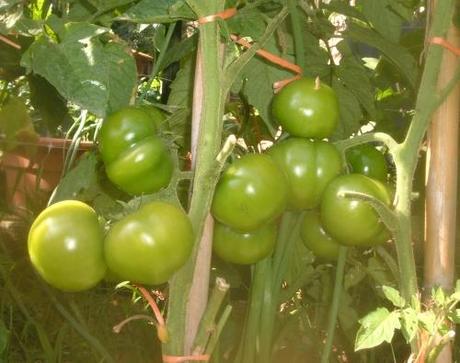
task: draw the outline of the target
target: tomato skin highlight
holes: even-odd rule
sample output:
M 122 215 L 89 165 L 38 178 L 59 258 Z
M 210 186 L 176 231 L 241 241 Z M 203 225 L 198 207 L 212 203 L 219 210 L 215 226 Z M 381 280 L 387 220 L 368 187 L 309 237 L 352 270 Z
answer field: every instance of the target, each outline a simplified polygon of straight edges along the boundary
M 92 208 L 82 202 L 74 200 L 67 200 L 53 204 L 40 213 L 31 226 L 28 237 L 28 251 L 31 262 L 40 276 L 50 285 L 60 290 L 72 292 L 82 291 L 92 288 L 105 277 L 106 269 L 103 251 L 103 232 L 95 212 Z
M 321 223 L 319 215 L 317 211 L 307 211 L 304 216 L 300 229 L 300 233 L 302 241 L 307 248 L 313 252 L 313 254 L 321 260 L 328 261 L 335 261 L 338 259 L 339 251 L 341 245 L 327 233 Z
M 173 163 L 168 150 L 161 139 L 157 134 L 157 127 L 164 121 L 158 113 L 152 112 L 144 107 L 128 106 L 108 116 L 103 123 L 98 137 L 100 154 L 105 165 L 108 178 L 120 189 L 131 195 L 138 195 L 144 193 L 153 193 L 168 185 L 171 179 L 173 170 Z
M 322 82 L 318 89 L 315 79 L 309 78 L 301 78 L 290 83 L 283 87 L 281 91 L 274 96 L 272 103 L 272 114 L 286 132 L 293 136 L 322 139 L 331 136 L 337 127 L 339 116 L 339 106 L 337 97 L 333 89 Z
M 212 214 L 216 220 L 239 231 L 246 232 L 252 231 L 274 220 L 284 211 L 287 202 L 288 186 L 286 178 L 284 174 L 271 157 L 265 154 L 247 154 L 234 162 L 223 172 L 215 190 L 211 210 Z
M 142 206 L 139 210 L 114 223 L 106 236 L 104 249 L 106 262 L 109 269 L 111 271 L 122 279 L 138 283 L 150 285 L 157 285 L 167 282 L 176 271 L 185 264 L 191 253 L 194 240 L 194 232 L 190 221 L 186 213 L 181 209 L 169 203 L 157 201 Z
M 389 188 L 381 182 L 361 174 L 348 174 L 339 176 L 329 183 L 324 192 L 320 207 L 320 217 L 323 225 L 328 234 L 342 244 L 348 246 L 367 246 L 378 240 L 380 235 L 386 228 L 380 219 L 377 213 L 368 202 L 351 197 L 345 197 L 343 193 L 354 192 L 363 193 L 374 197 L 380 200 L 387 205 L 391 206 L 391 199 Z
M 228 226 L 216 222 L 214 227 L 213 250 L 215 254 L 225 261 L 237 264 L 252 264 L 257 262 L 268 256 L 272 253 L 276 243 L 277 237 L 277 225 L 274 223 L 267 224 L 258 229 L 251 232 L 240 232 L 235 230 Z
M 375 179 L 385 182 L 388 178 L 388 167 L 384 155 L 374 147 L 368 144 L 361 144 L 346 151 L 346 157 L 349 167 L 350 173 L 362 174 Z
M 286 174 L 289 183 L 288 204 L 288 209 L 295 210 L 301 210 L 314 208 L 319 205 L 323 191 L 329 182 L 341 173 L 342 167 L 342 162 L 340 154 L 333 144 L 323 141 L 313 141 L 301 138 L 289 138 L 273 146 L 268 152 L 269 154 Z

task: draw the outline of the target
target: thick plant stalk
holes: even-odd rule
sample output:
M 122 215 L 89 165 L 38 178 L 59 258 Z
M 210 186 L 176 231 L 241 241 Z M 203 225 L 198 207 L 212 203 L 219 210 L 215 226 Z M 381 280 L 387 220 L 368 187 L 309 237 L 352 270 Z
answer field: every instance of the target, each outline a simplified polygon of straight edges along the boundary
M 455 267 L 454 258 L 455 252 L 457 182 L 458 148 L 458 128 L 460 104 L 460 87 L 458 84 L 435 113 L 428 132 L 428 144 L 426 182 L 426 218 L 425 241 L 424 278 L 424 286 L 428 292 L 433 286 L 440 286 L 447 290 L 451 290 L 453 286 Z M 438 86 L 441 90 L 454 76 L 459 64 L 457 57 L 446 50 L 444 54 L 438 81 Z M 446 344 L 435 360 L 439 363 L 452 363 L 452 350 L 450 344 Z M 460 47 L 460 32 L 452 24 L 447 35 L 447 40 L 456 47 Z
M 200 64 L 202 71 L 201 87 L 195 87 L 194 105 L 201 110 L 199 118 L 194 118 L 195 123 L 199 122 L 199 126 L 194 125 L 193 129 L 197 131 L 196 149 L 194 160 L 195 167 L 189 213 L 196 235 L 195 247 L 189 261 L 173 278 L 170 282 L 170 290 L 169 309 L 167 326 L 171 337 L 170 341 L 164 348 L 165 353 L 171 355 L 182 355 L 190 353 L 191 344 L 195 337 L 196 329 L 207 304 L 209 269 L 205 273 L 200 269 L 196 270 L 198 251 L 204 251 L 200 256 L 200 260 L 207 264 L 210 257 L 209 246 L 202 248 L 202 241 L 209 242 L 208 238 L 202 239 L 206 219 L 208 215 L 214 188 L 220 171 L 216 157 L 220 151 L 223 119 L 223 92 L 221 88 L 222 62 L 219 56 L 219 29 L 216 21 L 200 25 L 199 52 L 201 56 Z M 207 1 L 187 1 L 198 17 L 204 16 L 222 11 L 224 1 L 205 0 Z M 192 288 L 193 294 L 193 300 L 190 294 Z

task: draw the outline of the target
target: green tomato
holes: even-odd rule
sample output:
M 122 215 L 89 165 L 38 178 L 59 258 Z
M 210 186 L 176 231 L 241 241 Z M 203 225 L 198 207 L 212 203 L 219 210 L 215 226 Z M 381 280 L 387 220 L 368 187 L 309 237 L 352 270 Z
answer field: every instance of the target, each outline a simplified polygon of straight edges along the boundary
M 328 261 L 334 261 L 338 259 L 339 250 L 341 245 L 324 230 L 319 216 L 316 211 L 307 211 L 304 216 L 300 229 L 301 238 L 305 246 L 314 253 L 314 255 L 323 260 Z
M 279 123 L 283 129 L 293 136 L 322 139 L 331 136 L 336 129 L 339 117 L 339 104 L 334 90 L 327 85 L 323 83 L 317 85 L 315 79 L 307 78 L 301 78 L 290 83 L 283 87 L 281 91 L 274 96 L 272 104 L 272 112 L 274 117 Z
M 324 189 L 330 181 L 340 174 L 342 167 L 342 163 L 340 155 L 336 148 L 330 143 L 323 141 L 311 141 L 307 139 L 297 138 L 290 138 L 279 143 L 269 149 L 268 153 L 285 173 L 287 177 L 289 186 L 288 199 L 288 208 L 294 210 L 310 209 L 318 206 Z
M 216 222 L 214 228 L 213 249 L 215 254 L 225 261 L 237 264 L 252 264 L 257 262 L 270 255 L 273 251 L 277 238 L 277 227 L 275 223 L 269 223 L 256 230 L 249 232 L 240 232 L 235 230 L 228 226 Z
M 369 203 L 363 200 L 351 197 L 346 197 L 345 193 L 355 192 L 370 195 L 386 204 L 390 207 L 391 201 L 391 197 L 388 189 L 386 185 L 379 181 L 360 174 L 350 174 L 340 176 L 333 180 L 326 188 L 323 195 L 320 207 L 321 213 L 321 220 L 326 231 L 341 244 L 349 246 L 367 246 L 379 240 L 379 236 L 384 232 L 385 228 L 377 213 Z
M 105 119 L 99 134 L 99 150 L 105 165 L 108 178 L 122 190 L 129 194 L 134 195 L 145 193 L 154 193 L 169 184 L 173 170 L 173 163 L 167 148 L 157 134 L 157 125 L 161 120 L 154 120 L 144 108 L 131 106 L 122 109 Z
M 105 240 L 105 257 L 108 269 L 121 279 L 143 284 L 154 285 L 164 283 L 187 261 L 192 250 L 194 239 L 193 229 L 187 214 L 181 209 L 171 204 L 165 202 L 155 201 L 145 205 L 136 212 L 129 215 L 114 224 L 110 229 Z
M 346 156 L 350 171 L 352 173 L 362 174 L 375 179 L 385 182 L 388 178 L 388 167 L 384 155 L 374 147 L 368 144 L 362 144 L 346 151 Z
M 287 180 L 284 174 L 270 156 L 263 154 L 248 154 L 233 162 L 223 173 L 216 187 L 211 210 L 214 217 L 220 222 L 240 231 L 252 231 L 277 218 L 284 210 L 286 206 L 288 190 Z
M 54 287 L 64 291 L 82 291 L 93 287 L 103 278 L 106 272 L 103 250 L 103 232 L 95 212 L 92 208 L 82 202 L 74 200 L 67 200 L 53 204 L 40 213 L 31 226 L 28 237 L 28 251 L 31 262 L 41 277 L 48 283 Z

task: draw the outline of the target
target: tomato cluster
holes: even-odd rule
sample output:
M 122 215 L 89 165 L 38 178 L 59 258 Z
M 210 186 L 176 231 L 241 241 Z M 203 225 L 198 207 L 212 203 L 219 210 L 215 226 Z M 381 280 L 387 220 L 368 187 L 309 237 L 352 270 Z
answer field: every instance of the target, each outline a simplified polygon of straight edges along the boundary
M 109 179 L 120 189 L 131 195 L 138 195 L 144 193 L 153 193 L 169 184 L 173 170 L 173 163 L 167 147 L 157 134 L 157 129 L 164 119 L 160 110 L 143 106 L 132 106 L 123 108 L 107 117 L 104 121 L 99 134 L 99 149 Z
M 91 288 L 108 275 L 113 275 L 119 280 L 128 280 L 133 282 L 154 285 L 166 282 L 187 260 L 192 250 L 194 234 L 190 220 L 183 210 L 169 203 L 156 201 L 145 204 L 134 213 L 128 215 L 113 224 L 105 236 L 96 213 L 91 207 L 80 201 L 66 200 L 52 205 L 44 210 L 35 220 L 29 232 L 28 245 L 30 260 L 40 276 L 52 286 L 65 291 L 79 291 Z M 172 161 L 167 149 L 157 134 L 157 128 L 164 119 L 160 111 L 141 107 L 127 107 L 110 116 L 104 121 L 99 138 L 100 153 L 105 164 L 108 177 L 121 189 L 130 194 L 151 193 L 169 184 L 172 171 Z
M 301 237 L 305 245 L 322 260 L 333 260 L 337 258 L 340 245 L 355 246 L 370 246 L 387 241 L 391 237 L 376 212 L 367 202 L 353 197 L 353 193 L 362 193 L 378 199 L 387 205 L 391 203 L 389 188 L 385 183 L 388 175 L 386 161 L 382 153 L 369 144 L 349 149 L 346 155 L 349 174 L 342 174 L 344 163 L 340 154 L 333 144 L 321 139 L 331 136 L 337 125 L 339 113 L 338 101 L 333 90 L 317 80 L 303 78 L 287 85 L 273 98 L 272 109 L 274 117 L 290 136 L 275 144 L 264 154 L 248 154 L 237 160 L 224 171 L 216 187 L 212 208 L 212 213 L 217 222 L 214 234 L 214 252 L 223 259 L 232 263 L 245 264 L 254 263 L 267 256 L 273 251 L 277 236 L 277 220 L 284 210 L 305 211 L 301 226 Z

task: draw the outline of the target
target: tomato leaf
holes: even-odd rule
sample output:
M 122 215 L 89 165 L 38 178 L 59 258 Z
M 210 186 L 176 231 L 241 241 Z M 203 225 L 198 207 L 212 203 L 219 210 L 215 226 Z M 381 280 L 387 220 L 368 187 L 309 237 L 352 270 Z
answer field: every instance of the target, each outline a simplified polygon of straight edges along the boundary
M 358 131 L 361 126 L 361 122 L 363 115 L 359 102 L 355 95 L 347 88 L 344 85 L 340 80 L 334 77 L 332 83 L 332 87 L 336 93 L 339 100 L 339 104 L 340 120 L 336 131 L 333 136 L 333 140 L 339 139 L 343 139 L 348 137 L 357 131 Z
M 382 286 L 382 290 L 385 296 L 388 300 L 392 302 L 392 304 L 396 307 L 400 307 L 400 308 L 404 307 L 406 303 L 404 298 L 400 295 L 399 291 L 392 287 L 388 286 Z
M 456 324 L 460 324 L 460 309 L 456 309 L 452 311 L 448 314 L 449 319 Z
M 134 6 L 129 9 L 122 15 L 117 20 L 125 20 L 133 22 L 146 24 L 151 23 L 167 23 L 179 20 L 190 20 L 194 18 L 194 13 L 184 0 L 157 0 L 153 1 L 149 0 L 142 0 Z
M 401 26 L 403 19 L 390 8 L 390 0 L 366 0 L 360 2 L 362 6 L 362 11 L 375 30 L 379 32 L 382 36 L 394 42 L 398 42 L 401 32 Z
M 401 328 L 398 312 L 390 312 L 385 308 L 378 308 L 378 309 L 370 313 L 359 321 L 361 325 L 357 333 L 355 344 L 355 351 L 376 347 L 384 342 L 390 343 L 394 335 L 395 330 Z
M 418 320 L 416 311 L 412 308 L 407 308 L 401 311 L 401 330 L 404 337 L 407 343 L 410 343 L 414 338 L 418 330 Z
M 271 122 L 272 121 L 270 106 L 272 98 L 270 95 L 273 95 L 273 83 L 293 76 L 293 74 L 256 56 L 248 62 L 242 73 L 239 84 L 243 92 L 247 97 L 248 103 L 254 106 L 257 110 L 269 129 L 273 130 L 275 128 Z
M 365 43 L 379 50 L 398 68 L 409 83 L 411 88 L 415 89 L 418 77 L 418 72 L 419 70 L 416 61 L 409 51 L 405 48 L 396 43 L 390 41 L 386 39 L 374 30 L 363 27 L 350 22 L 347 29 L 343 35 L 357 41 Z
M 122 44 L 114 42 L 103 44 L 97 36 L 105 31 L 100 27 L 92 26 L 87 23 L 72 23 L 66 25 L 65 35 L 60 37 L 61 42 L 57 43 L 45 36 L 39 37 L 29 48 L 23 56 L 21 63 L 28 70 L 40 75 L 49 81 L 59 92 L 62 96 L 93 113 L 101 117 L 128 104 L 137 80 L 135 61 Z
M 431 292 L 432 298 L 438 306 L 442 306 L 445 304 L 446 300 L 446 296 L 444 291 L 442 287 L 435 287 L 437 288 L 433 288 Z
M 435 313 L 431 310 L 427 310 L 418 314 L 418 319 L 424 329 L 430 334 L 434 334 L 436 333 L 435 329 L 436 317 Z

